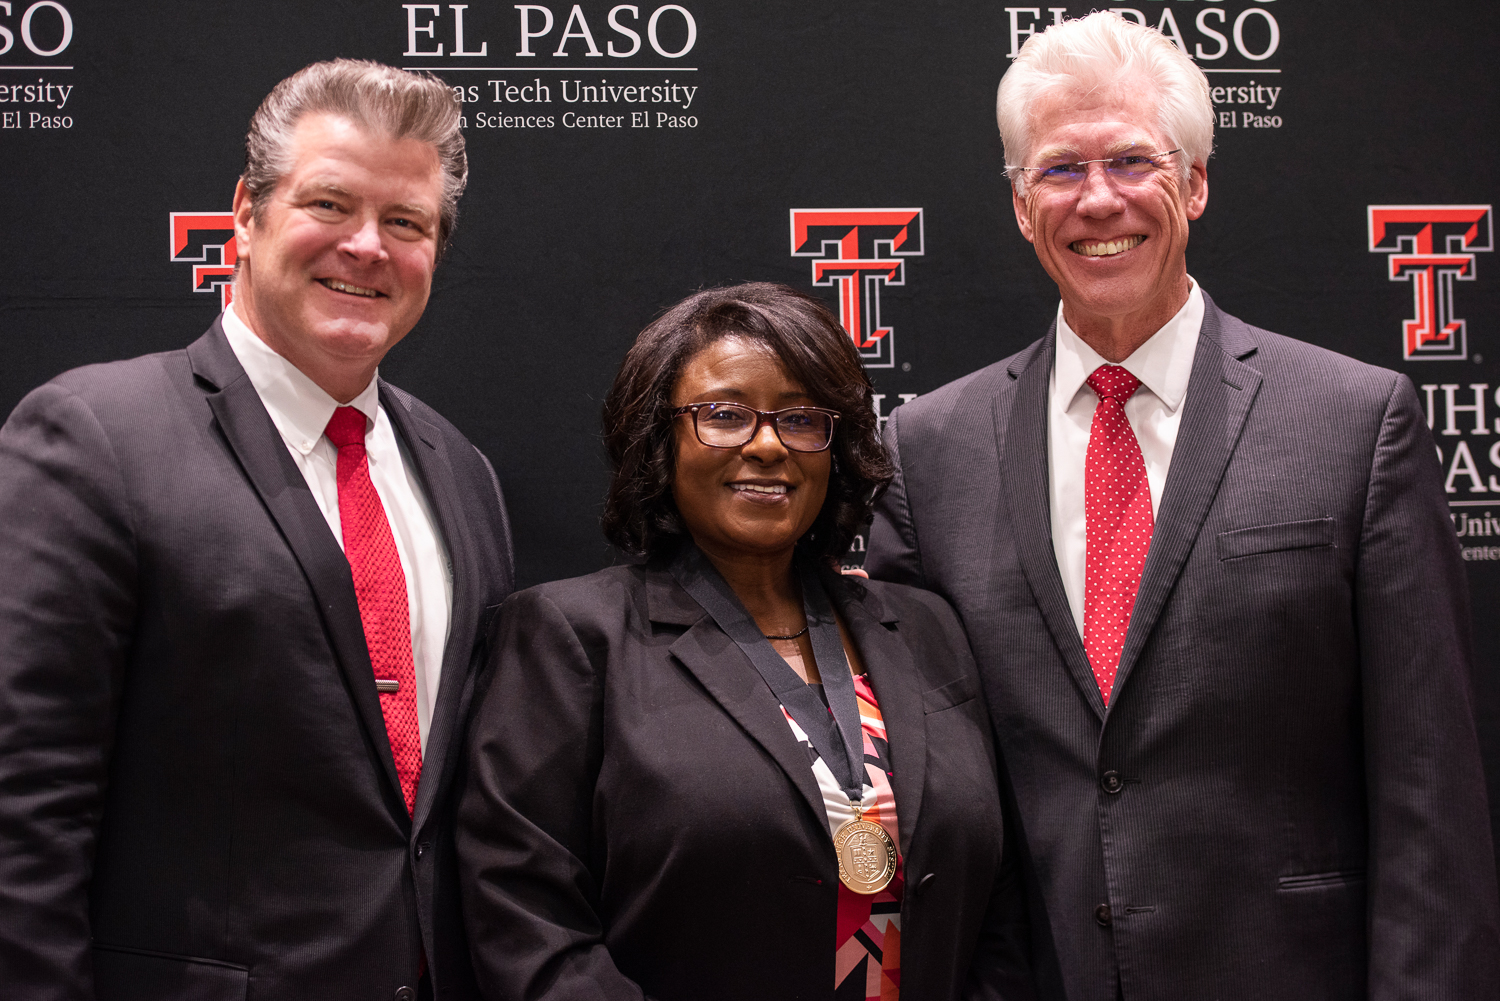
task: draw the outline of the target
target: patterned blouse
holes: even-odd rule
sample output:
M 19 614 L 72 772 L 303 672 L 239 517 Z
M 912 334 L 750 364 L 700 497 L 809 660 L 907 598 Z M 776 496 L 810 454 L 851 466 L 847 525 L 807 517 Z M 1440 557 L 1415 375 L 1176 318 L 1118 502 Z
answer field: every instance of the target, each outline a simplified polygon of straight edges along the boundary
M 871 896 L 857 893 L 840 883 L 835 941 L 835 1001 L 896 1001 L 899 997 L 900 971 L 900 913 L 904 887 L 903 860 L 898 857 L 896 876 L 884 890 Z M 880 824 L 895 843 L 899 844 L 895 803 L 890 781 L 892 774 L 885 728 L 875 693 L 865 675 L 854 678 L 864 740 L 865 779 L 863 804 L 863 819 Z M 854 817 L 854 811 L 840 785 L 807 736 L 783 706 L 783 712 L 796 738 L 806 749 L 824 799 L 831 835 Z

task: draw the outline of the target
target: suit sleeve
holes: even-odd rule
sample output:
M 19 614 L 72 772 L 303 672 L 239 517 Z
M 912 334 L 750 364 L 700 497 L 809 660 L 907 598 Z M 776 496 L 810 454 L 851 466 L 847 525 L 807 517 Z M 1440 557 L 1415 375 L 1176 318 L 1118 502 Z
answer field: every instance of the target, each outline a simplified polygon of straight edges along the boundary
M 136 553 L 119 466 L 95 415 L 81 399 L 55 383 L 29 394 L 0 431 L 0 612 L 0 980 L 7 995 L 35 999 L 92 999 L 88 893 L 111 743 L 136 607 Z
M 592 806 L 602 755 L 602 680 L 564 614 L 547 598 L 530 591 L 514 595 L 501 609 L 489 670 L 493 673 L 472 724 L 469 781 L 461 806 L 457 837 L 466 921 L 476 973 L 486 996 L 555 1001 L 641 1001 L 644 992 L 617 969 L 604 942 L 604 927 L 598 911 L 599 888 L 590 865 L 594 857 Z
M 887 419 L 884 440 L 896 472 L 892 481 L 876 503 L 864 567 L 871 578 L 926 588 L 915 530 L 907 497 L 905 471 L 901 458 L 898 436 L 898 423 L 901 413 L 899 408 Z
M 1014 839 L 1010 835 L 1011 827 L 1007 833 L 1001 864 L 995 878 L 989 905 L 976 945 L 970 976 L 964 991 L 965 1001 L 1033 1001 L 1037 996 L 1030 959 L 1030 928 Z
M 1432 439 L 1410 380 L 1399 376 L 1387 403 L 1371 469 L 1357 562 L 1355 600 L 1363 682 L 1367 788 L 1370 814 L 1369 915 L 1369 985 L 1371 998 L 1493 997 L 1500 980 L 1500 939 L 1494 859 L 1472 703 L 1469 610 L 1466 577 L 1450 521 Z
M 1003 794 L 999 796 L 1004 825 L 1001 862 L 994 875 L 985 912 L 976 941 L 969 974 L 962 991 L 963 1001 L 1033 1001 L 1037 997 L 1032 967 L 1030 923 L 1022 880 L 1016 834 L 1019 828 L 1008 806 L 1009 797 Z M 978 671 L 963 627 L 948 602 L 935 595 L 928 600 L 938 604 L 939 635 L 945 637 L 948 649 L 937 655 L 943 660 L 962 664 L 966 673 L 977 678 Z M 1003 768 L 1000 753 L 987 727 L 984 732 L 985 744 L 990 748 L 992 772 Z M 996 789 L 1000 788 L 999 776 L 995 774 Z

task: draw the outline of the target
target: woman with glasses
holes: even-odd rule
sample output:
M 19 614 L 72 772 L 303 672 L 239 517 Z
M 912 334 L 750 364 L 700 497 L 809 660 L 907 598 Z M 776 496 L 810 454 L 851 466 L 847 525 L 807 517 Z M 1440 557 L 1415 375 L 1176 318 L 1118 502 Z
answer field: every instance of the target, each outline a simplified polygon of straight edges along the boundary
M 932 999 L 1030 996 L 1019 891 L 1008 864 L 988 718 L 962 628 L 946 602 L 927 592 L 840 575 L 837 565 L 892 472 L 879 441 L 870 385 L 850 340 L 821 304 L 785 286 L 754 284 L 696 293 L 644 329 L 627 356 L 604 405 L 604 437 L 614 472 L 603 519 L 608 538 L 639 561 L 518 593 L 503 607 L 471 733 L 470 773 L 458 831 L 468 933 L 480 986 L 490 999 Z

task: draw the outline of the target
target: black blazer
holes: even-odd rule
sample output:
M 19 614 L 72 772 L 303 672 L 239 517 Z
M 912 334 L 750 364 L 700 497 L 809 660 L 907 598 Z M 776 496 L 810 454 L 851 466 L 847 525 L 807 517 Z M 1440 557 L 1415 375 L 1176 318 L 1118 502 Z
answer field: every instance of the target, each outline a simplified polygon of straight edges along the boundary
M 746 657 L 665 570 L 630 565 L 517 593 L 503 606 L 489 666 L 493 674 L 471 727 L 470 782 L 461 805 L 458 840 L 466 916 L 480 985 L 489 999 L 804 999 L 833 997 L 838 873 L 824 806 L 805 748 L 796 743 L 774 696 Z M 1030 996 L 1012 943 L 1021 942 L 1018 887 L 1002 873 L 1003 832 L 987 718 L 967 645 L 949 606 L 932 595 L 888 584 L 863 585 L 829 574 L 830 593 L 868 669 L 888 731 L 907 895 L 902 910 L 902 994 L 915 1001 L 957 998 L 974 972 L 985 996 Z M 973 962 L 980 935 L 989 936 L 980 965 Z
M 1046 409 L 1055 337 L 897 409 L 886 426 L 899 475 L 878 508 L 867 565 L 873 575 L 929 587 L 953 603 L 971 638 L 1016 801 L 1045 994 L 1077 1001 L 1171 998 L 1495 998 L 1500 990 L 1494 859 L 1472 708 L 1467 590 L 1432 443 L 1413 385 L 1402 376 L 1246 325 L 1208 302 L 1175 448 L 1111 701 L 1106 713 L 1066 599 L 1050 538 Z
M 512 590 L 511 548 L 503 502 L 490 465 L 450 424 L 407 394 L 382 383 L 380 397 L 421 480 L 452 563 L 453 612 L 413 821 L 404 807 L 376 693 L 348 563 L 217 322 L 185 350 L 69 371 L 26 397 L 0 431 L 0 903 L 0 992 L 9 997 L 87 999 L 394 998 L 401 986 L 415 987 L 424 950 L 440 997 L 466 996 L 472 989 L 456 898 L 449 798 L 487 612 Z

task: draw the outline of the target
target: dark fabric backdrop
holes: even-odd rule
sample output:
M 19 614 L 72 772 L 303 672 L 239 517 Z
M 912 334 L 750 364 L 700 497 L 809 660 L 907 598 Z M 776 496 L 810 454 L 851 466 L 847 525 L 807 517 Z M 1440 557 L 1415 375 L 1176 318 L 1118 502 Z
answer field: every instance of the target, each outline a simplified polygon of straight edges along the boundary
M 589 572 L 611 560 L 596 524 L 606 475 L 597 431 L 599 403 L 631 338 L 657 311 L 700 286 L 766 278 L 813 289 L 814 268 L 852 277 L 862 313 L 892 331 L 867 348 L 884 409 L 1021 348 L 1043 332 L 1057 294 L 1014 227 L 993 115 L 994 88 L 1025 32 L 1091 5 L 1019 7 L 975 0 L 828 2 L 824 0 L 545 3 L 402 4 L 391 0 L 111 3 L 95 0 L 0 2 L 0 339 L 0 411 L 62 369 L 188 344 L 220 309 L 224 233 L 248 115 L 275 81 L 313 60 L 348 55 L 436 70 L 465 96 L 472 178 L 452 253 L 438 270 L 432 302 L 417 329 L 389 357 L 381 373 L 440 409 L 495 461 L 513 508 L 521 584 Z M 1481 734 L 1490 766 L 1493 811 L 1500 795 L 1500 259 L 1493 255 L 1499 8 L 1478 0 L 1132 0 L 1135 16 L 1176 36 L 1210 73 L 1220 119 L 1206 216 L 1192 228 L 1189 268 L 1220 305 L 1250 322 L 1408 373 L 1428 400 L 1474 590 Z M 793 247 L 793 209 L 837 210 L 808 244 Z M 1426 302 L 1432 334 L 1409 338 L 1402 324 L 1422 318 Z M 887 214 L 848 215 L 850 210 L 907 210 L 905 231 Z M 817 292 L 840 304 L 837 277 Z

